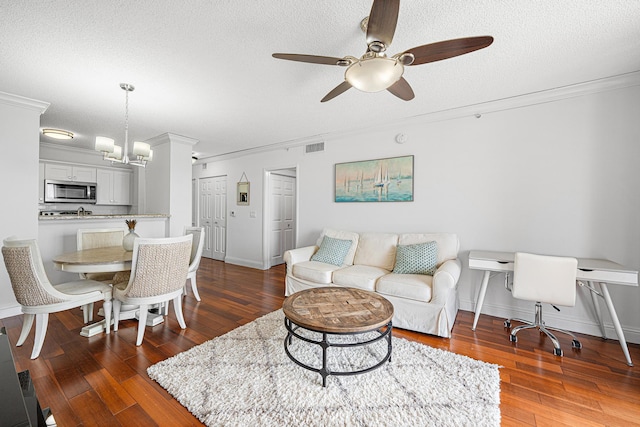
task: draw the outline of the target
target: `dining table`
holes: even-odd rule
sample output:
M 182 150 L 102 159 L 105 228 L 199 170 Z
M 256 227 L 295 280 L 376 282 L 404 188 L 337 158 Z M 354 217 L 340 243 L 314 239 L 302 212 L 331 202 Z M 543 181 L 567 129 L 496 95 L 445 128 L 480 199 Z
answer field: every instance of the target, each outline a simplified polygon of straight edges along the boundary
M 70 252 L 54 256 L 52 260 L 55 268 L 61 271 L 72 273 L 97 273 L 131 271 L 133 251 L 127 251 L 121 246 L 113 246 L 111 247 L 106 247 L 87 249 Z M 105 327 L 105 319 L 85 326 L 81 330 L 80 336 L 90 337 L 98 334 L 104 331 Z M 122 305 L 120 316 L 120 320 L 132 319 L 137 317 L 138 306 Z M 151 311 L 147 317 L 147 326 L 154 326 L 163 322 L 164 318 L 161 314 Z

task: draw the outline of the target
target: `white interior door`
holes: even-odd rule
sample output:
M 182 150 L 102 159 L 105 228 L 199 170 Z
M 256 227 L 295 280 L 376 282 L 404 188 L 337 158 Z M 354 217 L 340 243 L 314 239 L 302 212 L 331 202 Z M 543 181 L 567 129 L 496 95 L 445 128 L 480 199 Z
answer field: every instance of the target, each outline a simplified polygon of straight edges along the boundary
M 199 206 L 199 225 L 204 228 L 205 240 L 202 256 L 219 260 L 224 260 L 226 249 L 226 176 L 200 179 Z
M 295 199 L 296 177 L 280 175 L 272 172 L 269 176 L 270 210 L 270 249 L 269 254 L 270 266 L 278 265 L 283 263 L 283 255 L 285 251 L 294 248 L 295 240 Z
M 218 260 L 224 261 L 226 252 L 226 214 L 227 208 L 226 204 L 227 198 L 227 183 L 226 176 L 222 177 L 218 177 L 214 178 L 213 221 L 212 231 L 213 233 L 212 258 Z

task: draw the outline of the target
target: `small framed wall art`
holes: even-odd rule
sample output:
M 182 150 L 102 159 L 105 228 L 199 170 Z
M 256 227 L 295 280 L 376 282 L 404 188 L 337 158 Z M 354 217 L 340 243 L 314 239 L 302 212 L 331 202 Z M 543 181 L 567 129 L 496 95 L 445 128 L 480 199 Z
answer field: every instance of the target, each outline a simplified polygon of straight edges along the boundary
M 413 201 L 414 155 L 343 163 L 335 164 L 335 202 L 408 202 Z
M 245 173 L 243 172 L 241 179 L 237 184 L 237 205 L 250 205 L 250 183 L 247 178 Z M 244 177 L 244 182 L 243 180 Z

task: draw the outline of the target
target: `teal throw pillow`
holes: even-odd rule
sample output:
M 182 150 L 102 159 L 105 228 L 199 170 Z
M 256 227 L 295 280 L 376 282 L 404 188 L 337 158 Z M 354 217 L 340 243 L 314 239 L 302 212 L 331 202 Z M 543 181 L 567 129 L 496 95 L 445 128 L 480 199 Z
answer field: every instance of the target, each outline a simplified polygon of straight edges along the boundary
M 340 266 L 343 264 L 345 258 L 351 247 L 352 241 L 348 240 L 338 239 L 324 236 L 319 249 L 312 257 L 311 260 L 330 264 Z
M 407 245 L 398 245 L 396 253 L 396 261 L 393 273 L 400 274 L 416 274 L 433 275 L 436 270 L 438 250 L 437 249 L 437 244 L 434 240 L 426 243 Z

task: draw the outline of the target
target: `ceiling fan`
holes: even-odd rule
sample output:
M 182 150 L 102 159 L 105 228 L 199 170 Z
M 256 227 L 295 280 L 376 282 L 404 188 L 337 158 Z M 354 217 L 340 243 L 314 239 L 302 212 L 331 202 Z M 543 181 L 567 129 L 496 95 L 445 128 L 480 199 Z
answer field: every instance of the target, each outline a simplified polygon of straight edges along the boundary
M 362 21 L 361 26 L 366 32 L 367 51 L 359 58 L 348 56 L 342 58 L 300 54 L 274 53 L 273 58 L 303 62 L 348 67 L 345 72 L 345 80 L 326 95 L 320 102 L 329 101 L 352 87 L 367 92 L 378 92 L 386 89 L 398 98 L 408 101 L 414 98 L 414 92 L 403 76 L 405 66 L 413 66 L 446 59 L 475 51 L 492 45 L 493 37 L 489 36 L 470 37 L 443 41 L 415 47 L 389 57 L 385 53 L 393 38 L 397 22 L 400 0 L 374 0 L 369 16 Z

